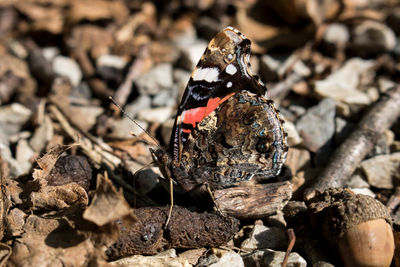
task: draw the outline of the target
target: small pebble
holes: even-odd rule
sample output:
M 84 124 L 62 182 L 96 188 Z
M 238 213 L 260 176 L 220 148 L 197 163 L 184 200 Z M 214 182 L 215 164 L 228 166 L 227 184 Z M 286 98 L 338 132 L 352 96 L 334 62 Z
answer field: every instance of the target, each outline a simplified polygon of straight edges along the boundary
M 140 94 L 144 94 L 155 95 L 161 91 L 161 90 L 171 88 L 173 85 L 172 68 L 171 64 L 167 63 L 160 63 L 146 73 L 140 76 L 135 82 L 138 87 Z
M 299 119 L 296 124 L 297 129 L 303 138 L 304 143 L 310 151 L 316 152 L 329 141 L 332 137 L 334 133 L 335 129 L 335 100 L 328 98 L 326 98 L 317 105 L 307 110 L 306 114 Z
M 78 63 L 71 58 L 59 55 L 54 58 L 53 63 L 53 70 L 57 75 L 68 77 L 72 85 L 77 86 L 80 82 L 82 78 L 82 73 L 78 64 Z
M 365 174 L 368 182 L 371 186 L 382 189 L 393 189 L 394 184 L 399 184 L 400 180 L 400 154 L 399 152 L 388 155 L 381 155 L 365 160 L 361 162 L 361 169 Z

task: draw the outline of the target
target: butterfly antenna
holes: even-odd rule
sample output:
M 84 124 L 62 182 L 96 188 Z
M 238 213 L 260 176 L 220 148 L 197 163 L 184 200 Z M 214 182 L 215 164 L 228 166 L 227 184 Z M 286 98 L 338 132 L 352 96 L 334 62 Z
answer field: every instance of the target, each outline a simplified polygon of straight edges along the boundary
M 138 123 L 126 112 L 125 111 L 110 95 L 109 98 L 116 107 L 122 112 L 123 116 L 127 117 L 130 120 L 136 125 L 152 139 L 159 148 L 160 146 L 160 145 L 158 141 L 145 129 Z

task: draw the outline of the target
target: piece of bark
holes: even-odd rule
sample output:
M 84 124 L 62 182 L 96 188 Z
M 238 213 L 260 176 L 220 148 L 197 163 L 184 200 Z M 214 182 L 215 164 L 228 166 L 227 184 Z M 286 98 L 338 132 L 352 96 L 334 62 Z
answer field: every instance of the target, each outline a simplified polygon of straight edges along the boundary
M 115 259 L 135 254 L 155 254 L 163 250 L 171 248 L 188 248 L 215 247 L 226 243 L 232 238 L 238 230 L 238 220 L 230 217 L 224 217 L 216 214 L 208 213 L 200 213 L 192 212 L 182 207 L 174 206 L 170 220 L 166 229 L 164 229 L 169 211 L 169 206 L 164 207 L 147 207 L 134 210 L 137 221 L 133 223 L 128 224 L 120 220 L 116 221 L 120 226 L 120 233 L 118 241 L 113 245 L 107 249 L 106 253 L 110 259 Z
M 367 114 L 363 117 L 358 126 L 340 146 L 335 152 L 328 164 L 311 186 L 307 188 L 304 195 L 307 200 L 314 196 L 316 191 L 323 191 L 328 188 L 337 187 L 342 187 L 346 181 L 355 170 L 363 159 L 372 149 L 374 145 L 381 135 L 397 120 L 400 115 L 400 86 L 396 86 L 386 92 Z
M 276 213 L 277 211 L 282 209 L 290 199 L 292 195 L 292 184 L 287 181 L 283 182 L 234 187 L 217 190 L 213 193 L 216 206 L 225 214 L 238 218 L 245 219 L 251 219 L 262 218 Z

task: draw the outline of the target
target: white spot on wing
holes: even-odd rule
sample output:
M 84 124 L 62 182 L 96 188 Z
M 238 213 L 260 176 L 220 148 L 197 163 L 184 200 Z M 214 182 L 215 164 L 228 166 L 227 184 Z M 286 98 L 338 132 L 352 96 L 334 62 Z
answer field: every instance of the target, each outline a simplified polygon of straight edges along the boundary
M 232 64 L 230 64 L 226 67 L 225 72 L 231 75 L 233 75 L 237 72 L 237 68 Z
M 193 80 L 195 81 L 199 81 L 204 80 L 208 82 L 214 82 L 218 81 L 219 72 L 218 68 L 196 68 L 193 73 L 192 76 Z
M 228 82 L 226 85 L 227 89 L 228 88 L 232 87 L 232 82 Z

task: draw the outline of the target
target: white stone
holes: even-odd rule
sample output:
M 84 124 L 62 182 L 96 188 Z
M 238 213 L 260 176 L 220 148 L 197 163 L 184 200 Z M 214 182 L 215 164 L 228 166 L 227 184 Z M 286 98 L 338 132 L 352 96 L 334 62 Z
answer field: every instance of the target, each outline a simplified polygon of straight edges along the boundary
M 170 89 L 173 85 L 172 68 L 171 64 L 167 63 L 161 63 L 152 68 L 152 69 L 135 80 L 137 86 L 138 86 L 140 94 L 146 94 L 155 95 L 164 89 Z
M 346 26 L 342 24 L 336 23 L 333 23 L 329 24 L 324 33 L 323 39 L 327 42 L 331 43 L 340 44 L 344 44 L 349 41 L 350 36 L 349 32 Z
M 113 265 L 134 266 L 158 267 L 160 266 L 169 267 L 189 267 L 193 266 L 185 259 L 182 259 L 176 255 L 175 249 L 168 250 L 153 256 L 148 256 L 136 255 L 120 259 L 116 261 L 109 263 Z
M 228 251 L 230 252 L 223 253 L 223 255 L 219 258 L 217 262 L 209 265 L 209 267 L 244 267 L 244 263 L 240 255 L 232 251 Z
M 281 248 L 287 245 L 287 237 L 286 233 L 284 229 L 280 227 L 269 227 L 262 225 L 255 225 L 253 229 L 250 234 L 249 238 L 243 241 L 241 245 L 241 249 L 245 250 L 262 249 L 266 248 L 273 249 Z
M 368 95 L 356 89 L 364 75 L 371 75 L 372 69 L 374 64 L 372 60 L 365 60 L 358 58 L 354 58 L 349 60 L 338 70 L 330 75 L 324 80 L 316 81 L 315 85 L 315 89 L 316 93 L 323 97 L 330 97 L 348 104 L 368 105 L 370 102 Z
M 107 54 L 106 54 L 99 56 L 96 63 L 97 67 L 112 67 L 118 69 L 122 69 L 126 66 L 127 62 L 126 61 L 123 57 L 115 55 Z
M 68 77 L 72 85 L 77 86 L 80 82 L 82 78 L 82 73 L 79 66 L 77 62 L 70 58 L 62 56 L 59 55 L 54 58 L 53 63 L 53 71 L 58 75 Z
M 367 195 L 372 197 L 375 198 L 376 196 L 374 192 L 373 192 L 368 188 L 351 188 L 352 191 L 357 194 Z
M 284 126 L 284 128 L 288 135 L 287 140 L 289 147 L 297 145 L 301 143 L 302 143 L 302 139 L 297 131 L 295 126 L 292 122 L 288 121 L 285 121 Z
M 149 122 L 157 122 L 162 123 L 166 121 L 172 114 L 173 108 L 171 107 L 160 107 L 156 108 L 143 110 L 138 113 L 138 119 L 143 120 Z

